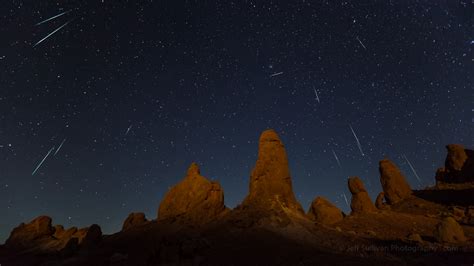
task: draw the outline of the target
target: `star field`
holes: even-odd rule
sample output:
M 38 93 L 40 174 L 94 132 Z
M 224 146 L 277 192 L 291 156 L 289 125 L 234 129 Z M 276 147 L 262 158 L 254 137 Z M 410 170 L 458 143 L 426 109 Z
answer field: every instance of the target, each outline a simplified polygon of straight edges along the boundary
M 183 177 L 189 164 L 194 161 L 200 163 L 202 175 L 221 182 L 228 207 L 235 207 L 247 193 L 250 172 L 256 160 L 259 133 L 272 127 L 279 133 L 287 149 L 295 194 L 306 209 L 317 195 L 325 196 L 347 212 L 344 193 L 350 201 L 347 185 L 347 176 L 361 176 L 373 199 L 380 190 L 378 161 L 387 157 L 399 165 L 413 188 L 434 184 L 434 171 L 444 163 L 446 143 L 458 143 L 473 148 L 473 76 L 474 4 L 467 1 L 283 1 L 92 1 L 25 1 L 13 0 L 0 6 L 0 179 L 0 241 L 5 240 L 12 228 L 41 214 L 51 215 L 55 224 L 83 227 L 98 222 L 106 233 L 117 232 L 129 212 L 142 211 L 150 218 L 156 218 L 156 210 L 166 191 Z M 37 42 L 69 21 L 67 25 L 36 46 Z M 34 25 L 68 10 L 64 15 L 37 26 Z M 36 172 L 31 174 L 51 149 L 52 151 Z M 417 179 L 408 162 L 412 165 L 421 180 Z

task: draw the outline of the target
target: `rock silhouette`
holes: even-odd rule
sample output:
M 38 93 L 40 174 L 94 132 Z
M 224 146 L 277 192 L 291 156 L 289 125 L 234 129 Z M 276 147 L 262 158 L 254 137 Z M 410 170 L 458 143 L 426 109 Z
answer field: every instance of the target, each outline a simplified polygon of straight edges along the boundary
M 447 150 L 447 155 L 444 168 L 439 168 L 436 173 L 436 178 L 437 182 L 444 183 L 453 183 L 474 182 L 474 150 L 465 149 L 462 145 L 456 144 L 450 144 L 446 146 Z
M 249 193 L 242 203 L 242 207 L 255 207 L 261 209 L 270 209 L 281 208 L 290 209 L 300 213 L 305 214 L 300 204 L 296 199 L 294 195 L 286 151 L 284 146 L 277 133 L 273 130 L 266 130 L 261 135 L 259 141 L 258 159 L 250 177 Z
M 219 183 L 212 182 L 200 175 L 199 167 L 196 163 L 192 163 L 187 172 L 186 176 L 182 181 L 167 192 L 158 209 L 158 220 L 165 220 L 193 225 L 202 225 L 212 221 L 226 210 L 224 203 L 224 193 Z
M 308 216 L 313 220 L 318 223 L 324 224 L 328 224 L 328 225 L 336 223 L 342 221 L 344 216 L 341 210 L 334 205 L 326 199 L 322 197 L 316 197 L 313 201 L 308 212 Z
M 357 214 L 370 212 L 377 211 L 371 200 L 363 184 L 362 180 L 358 177 L 350 177 L 348 180 L 348 185 L 349 189 L 352 194 L 351 205 L 351 209 L 353 214 Z
M 384 159 L 379 162 L 380 181 L 385 194 L 385 198 L 388 204 L 395 204 L 411 195 L 412 191 L 404 176 L 396 165 L 388 159 Z
M 148 221 L 146 218 L 144 213 L 131 213 L 129 215 L 124 222 L 122 227 L 122 231 L 130 230 L 131 229 L 136 227 L 141 226 L 148 223 Z

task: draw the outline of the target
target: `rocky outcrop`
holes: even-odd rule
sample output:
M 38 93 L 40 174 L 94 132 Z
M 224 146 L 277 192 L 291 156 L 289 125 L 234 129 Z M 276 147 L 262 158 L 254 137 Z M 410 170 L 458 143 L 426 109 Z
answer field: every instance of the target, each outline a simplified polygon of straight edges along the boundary
M 353 214 L 372 212 L 377 211 L 371 200 L 363 184 L 363 183 L 359 177 L 350 177 L 348 180 L 348 186 L 350 191 L 352 195 L 351 204 L 351 209 Z
M 161 221 L 177 222 L 182 224 L 197 225 L 202 225 L 212 221 L 227 210 L 224 204 L 224 193 L 219 183 L 210 181 L 204 177 L 200 175 L 199 167 L 196 163 L 192 163 L 188 170 L 186 177 L 182 181 L 167 192 L 158 209 L 158 220 Z
M 461 145 L 457 144 L 450 144 L 446 146 L 448 153 L 445 162 L 445 168 L 439 168 L 436 173 L 436 181 L 442 183 L 453 183 L 474 182 L 474 151 L 465 148 Z
M 23 223 L 21 224 L 12 231 L 9 238 L 6 240 L 5 245 L 9 247 L 20 248 L 28 247 L 33 246 L 39 241 L 52 239 L 55 229 L 52 225 L 52 219 L 47 216 L 39 216 L 27 224 Z
M 87 248 L 91 248 L 96 246 L 102 239 L 102 232 L 100 226 L 96 224 L 92 224 L 88 229 L 81 243 L 80 242 L 80 246 Z
M 380 181 L 385 194 L 385 198 L 388 204 L 395 204 L 408 197 L 412 194 L 412 191 L 404 176 L 396 165 L 388 159 L 384 159 L 379 162 Z
M 129 215 L 124 222 L 122 227 L 122 231 L 126 231 L 131 229 L 148 223 L 148 221 L 146 218 L 144 213 L 131 213 Z
M 451 217 L 446 217 L 438 224 L 434 235 L 438 242 L 446 242 L 451 243 L 462 242 L 466 241 L 466 236 L 465 238 L 464 232 L 461 226 Z
M 27 249 L 32 249 L 44 252 L 61 252 L 61 254 L 71 254 L 77 250 L 80 246 L 84 246 L 84 240 L 95 243 L 99 242 L 102 235 L 100 228 L 96 225 L 80 229 L 73 227 L 66 230 L 62 225 L 58 225 L 52 226 L 52 218 L 45 216 L 39 216 L 27 224 L 23 223 L 13 230 L 10 236 L 6 241 L 5 246 L 12 249 L 22 250 Z
M 342 211 L 326 199 L 322 197 L 317 197 L 312 203 L 308 212 L 308 217 L 312 220 L 318 223 L 329 225 L 334 224 L 341 221 L 345 217 Z
M 255 166 L 251 174 L 250 180 L 249 193 L 241 204 L 241 208 L 255 208 L 265 210 L 284 209 L 294 211 L 304 215 L 304 211 L 300 204 L 296 199 L 292 188 L 292 184 L 285 147 L 277 134 L 274 130 L 266 130 L 260 135 L 259 144 L 258 158 Z

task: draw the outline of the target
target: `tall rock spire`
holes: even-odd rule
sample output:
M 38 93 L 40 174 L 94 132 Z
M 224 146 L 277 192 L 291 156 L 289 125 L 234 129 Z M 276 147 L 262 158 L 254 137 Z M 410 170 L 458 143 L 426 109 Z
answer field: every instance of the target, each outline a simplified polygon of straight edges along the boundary
M 296 199 L 293 191 L 291 178 L 286 151 L 282 142 L 277 134 L 274 130 L 266 130 L 260 135 L 258 157 L 255 167 L 251 173 L 249 189 L 249 193 L 242 203 L 242 206 L 257 206 L 260 208 L 271 209 L 276 207 L 280 207 L 292 209 L 302 213 L 304 212 L 300 204 Z

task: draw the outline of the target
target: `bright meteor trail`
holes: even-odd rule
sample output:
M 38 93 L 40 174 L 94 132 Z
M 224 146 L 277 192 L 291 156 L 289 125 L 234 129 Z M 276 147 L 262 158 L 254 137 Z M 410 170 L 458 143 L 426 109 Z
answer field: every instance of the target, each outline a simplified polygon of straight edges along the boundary
M 57 18 L 69 13 L 70 12 L 72 11 L 70 10 L 69 10 L 49 18 L 40 22 L 35 25 L 36 26 L 38 26 L 42 24 Z
M 42 39 L 36 43 L 33 47 L 35 47 L 51 36 L 57 32 L 70 23 L 73 19 L 72 19 L 68 21 L 64 24 L 52 32 Z
M 362 156 L 365 156 L 363 151 L 359 140 L 356 134 L 351 125 L 349 125 L 352 132 L 356 140 L 357 144 L 358 147 Z
M 54 154 L 55 157 L 58 152 L 59 152 L 66 140 L 65 138 L 61 143 L 60 145 Z
M 413 166 L 406 156 L 407 155 L 402 155 L 408 164 L 412 171 L 415 176 L 421 185 L 421 182 L 422 184 L 421 180 Z
M 34 171 L 32 172 L 32 176 L 35 175 L 35 174 L 40 167 L 41 167 L 44 162 L 54 149 L 54 147 L 52 147 L 46 155 L 38 165 Z

